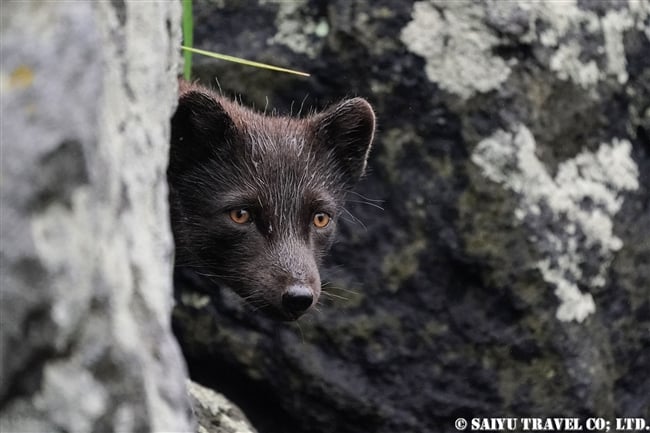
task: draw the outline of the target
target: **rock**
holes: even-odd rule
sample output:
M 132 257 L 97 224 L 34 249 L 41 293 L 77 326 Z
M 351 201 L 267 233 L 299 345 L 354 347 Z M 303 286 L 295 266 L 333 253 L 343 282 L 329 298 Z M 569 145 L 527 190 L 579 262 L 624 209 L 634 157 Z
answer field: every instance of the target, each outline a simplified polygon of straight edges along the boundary
M 0 431 L 25 432 L 191 431 L 193 423 L 185 388 L 186 367 L 170 328 L 172 241 L 168 220 L 166 172 L 169 136 L 169 120 L 176 103 L 176 82 L 180 37 L 180 5 L 174 2 L 145 3 L 116 1 L 110 2 L 9 2 L 2 5 L 2 67 L 0 84 L 2 93 L 2 190 L 1 310 Z
M 188 380 L 187 385 L 192 404 L 193 412 L 197 420 L 198 426 L 197 433 L 256 433 L 247 420 L 239 408 L 234 405 L 223 396 L 205 387 Z
M 245 103 L 294 114 L 302 106 L 319 108 L 344 96 L 365 95 L 376 108 L 379 128 L 366 179 L 347 208 L 361 223 L 345 219 L 325 272 L 327 293 L 318 310 L 295 324 L 276 324 L 247 310 L 235 296 L 186 274 L 177 276 L 178 305 L 173 321 L 194 379 L 222 392 L 238 404 L 260 432 L 449 432 L 456 417 L 591 417 L 650 417 L 650 266 L 650 113 L 646 105 L 650 97 L 650 9 L 647 1 L 605 2 L 382 1 L 336 0 L 329 2 L 264 3 L 254 6 L 216 2 L 196 4 L 196 47 L 311 72 L 308 80 L 197 57 L 196 75 L 207 83 L 218 83 L 226 95 L 240 94 Z

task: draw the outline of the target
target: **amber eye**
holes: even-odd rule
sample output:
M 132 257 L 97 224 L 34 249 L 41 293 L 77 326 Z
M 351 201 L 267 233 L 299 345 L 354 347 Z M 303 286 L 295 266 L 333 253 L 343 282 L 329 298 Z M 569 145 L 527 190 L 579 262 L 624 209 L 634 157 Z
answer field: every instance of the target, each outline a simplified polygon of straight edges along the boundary
M 313 223 L 315 227 L 321 229 L 326 227 L 330 222 L 331 218 L 327 213 L 322 212 L 318 212 L 314 214 L 313 219 Z
M 229 212 L 229 215 L 232 221 L 238 224 L 244 224 L 250 221 L 251 217 L 250 212 L 249 212 L 245 209 L 234 209 Z

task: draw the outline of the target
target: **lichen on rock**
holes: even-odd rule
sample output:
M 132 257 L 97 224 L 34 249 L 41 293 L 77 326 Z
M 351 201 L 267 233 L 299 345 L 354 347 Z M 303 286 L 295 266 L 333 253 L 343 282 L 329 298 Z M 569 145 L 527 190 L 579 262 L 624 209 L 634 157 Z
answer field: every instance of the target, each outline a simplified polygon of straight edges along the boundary
M 506 80 L 510 72 L 510 67 L 503 59 L 492 54 L 492 50 L 499 44 L 499 38 L 483 21 L 483 6 L 475 2 L 462 0 L 453 2 L 419 1 L 414 4 L 412 20 L 402 31 L 400 37 L 409 50 L 425 58 L 426 62 L 425 72 L 430 80 L 437 83 L 444 89 L 463 98 L 468 98 L 476 92 L 486 92 L 495 88 Z
M 481 167 L 485 176 L 511 190 L 519 196 L 520 204 L 514 215 L 529 227 L 531 241 L 538 245 L 542 257 L 537 265 L 546 282 L 554 286 L 556 294 L 561 302 L 556 315 L 559 320 L 566 321 L 574 320 L 581 322 L 596 309 L 593 297 L 577 288 L 580 283 L 588 287 L 603 286 L 606 273 L 614 252 L 621 248 L 621 240 L 614 234 L 613 219 L 622 206 L 621 193 L 638 189 L 638 169 L 630 155 L 631 145 L 627 140 L 613 139 L 611 144 L 603 143 L 595 154 L 585 150 L 575 157 L 560 164 L 556 176 L 552 177 L 537 156 L 534 137 L 524 125 L 515 125 L 510 132 L 500 130 L 478 143 L 472 155 L 472 161 Z M 584 270 L 584 262 L 597 261 L 596 269 L 590 274 Z
M 329 29 L 329 25 L 323 17 L 317 21 L 312 20 L 301 13 L 301 9 L 305 4 L 305 2 L 297 1 L 289 2 L 269 2 L 278 4 L 278 14 L 276 22 L 277 28 L 277 33 L 267 40 L 269 44 L 280 44 L 285 46 L 297 53 L 305 54 L 311 58 L 315 58 L 319 47 L 322 46 L 322 39 L 327 36 Z
M 210 389 L 188 380 L 187 385 L 188 392 L 192 402 L 192 409 L 198 423 L 197 433 L 256 433 L 256 430 L 252 428 L 249 422 L 239 408 L 229 401 L 222 395 Z
M 174 2 L 6 2 L 2 4 L 1 69 L 2 147 L 0 285 L 0 343 L 3 351 L 0 366 L 0 430 L 9 432 L 166 431 L 191 431 L 192 425 L 184 382 L 186 367 L 170 328 L 172 301 L 172 238 L 169 226 L 165 173 L 168 155 L 169 121 L 175 105 L 180 33 L 180 5 Z

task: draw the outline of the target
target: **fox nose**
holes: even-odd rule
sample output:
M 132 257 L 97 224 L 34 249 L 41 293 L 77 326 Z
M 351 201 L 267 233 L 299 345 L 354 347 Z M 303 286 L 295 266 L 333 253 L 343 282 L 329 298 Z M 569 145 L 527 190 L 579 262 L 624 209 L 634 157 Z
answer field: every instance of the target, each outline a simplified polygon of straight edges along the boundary
M 309 287 L 302 285 L 292 285 L 282 294 L 282 306 L 285 311 L 293 316 L 299 316 L 309 308 L 313 301 L 313 295 L 312 291 Z

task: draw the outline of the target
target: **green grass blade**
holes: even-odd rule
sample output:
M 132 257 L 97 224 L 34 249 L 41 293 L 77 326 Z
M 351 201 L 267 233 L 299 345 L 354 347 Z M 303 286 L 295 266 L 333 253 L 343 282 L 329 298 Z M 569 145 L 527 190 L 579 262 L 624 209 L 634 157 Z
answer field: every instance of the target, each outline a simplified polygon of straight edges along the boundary
M 255 67 L 288 73 L 309 77 L 310 74 L 303 72 L 280 67 L 244 59 L 237 57 L 221 54 L 203 50 L 192 48 L 186 45 L 181 46 L 185 53 L 195 53 L 219 59 L 237 63 Z
M 182 0 L 183 14 L 183 42 L 185 46 L 192 47 L 193 45 L 193 21 L 192 0 Z M 191 79 L 192 59 L 192 51 L 186 50 L 183 52 L 184 58 L 184 77 L 187 81 Z

